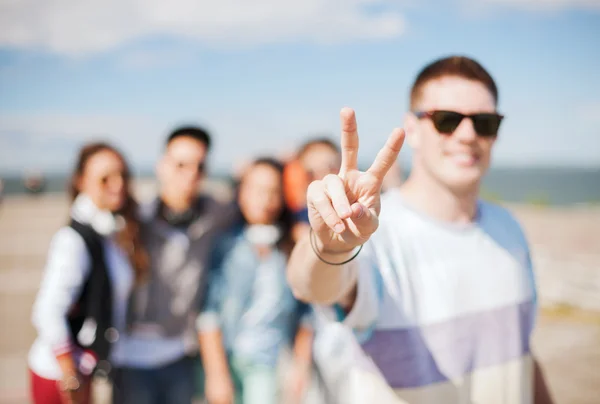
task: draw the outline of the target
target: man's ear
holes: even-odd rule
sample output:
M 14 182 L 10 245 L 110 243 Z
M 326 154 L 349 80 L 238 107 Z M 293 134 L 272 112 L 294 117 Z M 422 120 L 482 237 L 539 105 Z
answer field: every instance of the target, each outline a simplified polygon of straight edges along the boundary
M 406 112 L 404 120 L 404 128 L 406 132 L 406 141 L 411 148 L 415 150 L 419 148 L 420 143 L 419 122 L 418 118 L 411 112 Z

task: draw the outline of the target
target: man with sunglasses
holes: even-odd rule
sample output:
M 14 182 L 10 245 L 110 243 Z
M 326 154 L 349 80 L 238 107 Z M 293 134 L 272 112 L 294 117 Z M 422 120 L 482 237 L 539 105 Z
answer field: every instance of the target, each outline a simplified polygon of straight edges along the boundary
M 204 129 L 197 127 L 180 127 L 168 136 L 163 155 L 156 166 L 159 189 L 159 196 L 142 210 L 143 226 L 140 230 L 150 256 L 150 273 L 148 279 L 136 288 L 130 303 L 130 334 L 126 338 L 126 367 L 117 372 L 114 391 L 116 403 L 173 404 L 191 404 L 196 388 L 195 372 L 197 364 L 198 347 L 195 323 L 206 281 L 209 256 L 215 237 L 234 220 L 233 206 L 224 204 L 198 192 L 205 175 L 205 161 L 211 145 L 211 138 Z
M 454 56 L 433 61 L 418 74 L 410 95 L 410 110 L 405 121 L 406 139 L 414 151 L 410 178 L 398 189 L 391 189 L 380 198 L 382 181 L 399 154 L 405 131 L 396 128 L 366 173 L 357 170 L 358 136 L 354 111 L 342 109 L 342 164 L 340 173 L 311 183 L 306 194 L 312 231 L 296 245 L 290 260 L 288 278 L 297 297 L 314 304 L 322 322 L 316 332 L 315 355 L 324 375 L 342 403 L 359 403 L 361 394 L 366 394 L 366 402 L 431 403 L 551 403 L 542 374 L 529 346 L 536 315 L 536 290 L 528 246 L 521 227 L 506 209 L 479 199 L 480 183 L 490 164 L 491 153 L 503 118 L 497 111 L 498 90 L 490 74 L 476 61 L 466 57 Z

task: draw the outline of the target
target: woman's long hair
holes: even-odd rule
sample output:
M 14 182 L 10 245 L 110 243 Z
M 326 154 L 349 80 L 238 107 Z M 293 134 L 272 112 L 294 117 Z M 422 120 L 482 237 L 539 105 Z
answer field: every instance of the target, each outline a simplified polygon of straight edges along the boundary
M 254 160 L 247 166 L 246 171 L 248 171 L 257 166 L 262 165 L 268 166 L 276 170 L 280 174 L 281 188 L 281 211 L 275 222 L 275 224 L 279 226 L 282 232 L 282 236 L 277 244 L 278 247 L 289 256 L 294 245 L 292 234 L 293 220 L 293 216 L 291 211 L 285 202 L 283 187 L 284 175 L 284 165 L 276 159 L 269 157 L 261 157 Z M 239 191 L 241 183 L 245 179 L 243 174 L 237 183 L 235 195 L 235 200 L 239 208 Z M 246 221 L 242 214 L 240 215 L 244 224 Z
M 125 226 L 117 235 L 117 243 L 127 254 L 135 273 L 136 283 L 145 279 L 147 273 L 149 262 L 148 255 L 141 240 L 140 229 L 140 225 L 138 217 L 138 204 L 132 194 L 130 187 L 130 170 L 126 160 L 121 152 L 114 147 L 106 143 L 100 142 L 88 144 L 82 147 L 79 152 L 74 170 L 69 183 L 69 191 L 72 202 L 79 195 L 80 191 L 78 187 L 79 180 L 84 174 L 85 168 L 90 158 L 98 153 L 105 151 L 109 151 L 118 157 L 124 166 L 123 179 L 126 192 L 126 200 L 123 206 L 117 213 L 123 217 L 125 222 Z

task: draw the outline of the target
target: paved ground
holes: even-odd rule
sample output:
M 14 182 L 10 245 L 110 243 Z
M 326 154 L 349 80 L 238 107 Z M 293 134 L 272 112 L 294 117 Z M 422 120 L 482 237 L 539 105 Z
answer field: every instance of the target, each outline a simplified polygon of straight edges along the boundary
M 66 204 L 63 198 L 45 197 L 39 200 L 31 199 L 5 200 L 0 209 L 0 403 L 21 404 L 28 403 L 27 394 L 28 383 L 26 361 L 27 351 L 35 335 L 30 323 L 31 308 L 39 282 L 49 240 L 53 232 L 66 220 Z M 534 348 L 541 360 L 558 403 L 579 404 L 600 403 L 600 312 L 577 310 L 564 306 L 556 306 L 552 309 L 546 309 L 540 319 L 534 337 Z M 529 214 L 526 210 L 520 213 L 534 238 L 533 243 L 545 246 L 559 254 L 563 262 L 583 265 L 578 253 L 559 250 L 561 246 L 543 241 L 548 234 L 543 228 L 553 228 L 553 223 L 540 212 Z M 561 226 L 571 226 L 567 231 L 575 237 L 590 242 L 582 233 L 591 229 L 589 222 L 574 214 L 579 220 L 568 220 L 569 215 L 563 212 L 560 216 L 564 222 Z M 594 262 L 582 273 L 595 278 L 583 284 L 596 282 L 600 269 Z M 561 285 L 560 279 L 545 279 L 541 285 Z M 583 251 L 587 259 L 600 250 Z M 575 243 L 576 247 L 581 248 L 581 243 Z M 544 269 L 544 273 L 552 272 Z M 591 293 L 588 287 L 586 293 Z

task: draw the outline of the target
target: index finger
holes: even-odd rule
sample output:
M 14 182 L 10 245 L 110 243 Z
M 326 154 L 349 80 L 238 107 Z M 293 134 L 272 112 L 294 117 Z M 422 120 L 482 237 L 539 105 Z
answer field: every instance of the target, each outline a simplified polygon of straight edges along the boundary
M 354 110 L 346 107 L 342 109 L 340 113 L 341 125 L 341 158 L 340 176 L 343 177 L 346 172 L 357 168 L 357 160 L 359 141 L 358 139 L 357 126 Z
M 378 153 L 373 163 L 367 172 L 372 174 L 380 181 L 382 181 L 392 165 L 396 160 L 404 142 L 405 132 L 402 128 L 395 128 L 390 135 L 382 149 Z

